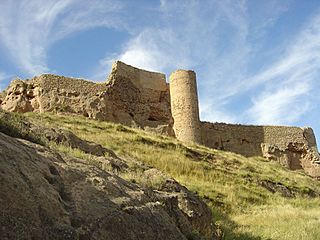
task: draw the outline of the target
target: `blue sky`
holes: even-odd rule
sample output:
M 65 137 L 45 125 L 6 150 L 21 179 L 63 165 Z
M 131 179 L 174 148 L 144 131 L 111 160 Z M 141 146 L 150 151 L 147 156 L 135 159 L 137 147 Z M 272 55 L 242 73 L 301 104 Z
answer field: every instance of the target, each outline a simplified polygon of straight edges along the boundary
M 250 124 L 287 125 L 308 126 L 313 127 L 320 142 L 320 127 L 318 122 L 320 115 L 320 0 L 247 0 L 153 0 L 89 0 L 0 0 L 0 89 L 4 89 L 13 77 L 28 78 L 45 72 L 90 79 L 97 81 L 105 81 L 113 61 L 119 59 L 129 64 L 150 70 L 164 72 L 168 75 L 177 68 L 192 69 L 197 72 L 198 87 L 202 120 Z

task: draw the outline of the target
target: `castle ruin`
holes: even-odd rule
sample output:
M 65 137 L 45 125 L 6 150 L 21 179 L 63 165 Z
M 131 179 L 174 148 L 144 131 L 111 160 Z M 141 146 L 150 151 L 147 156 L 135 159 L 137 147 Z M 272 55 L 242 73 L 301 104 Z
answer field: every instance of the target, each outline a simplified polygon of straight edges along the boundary
M 233 124 L 201 122 L 199 118 L 199 112 L 196 76 L 195 72 L 188 70 L 177 70 L 170 75 L 170 85 L 166 81 L 165 74 L 142 70 L 128 65 L 117 60 L 113 65 L 107 83 L 96 83 L 86 80 L 59 76 L 50 74 L 46 74 L 23 81 L 18 79 L 13 81 L 6 90 L 6 95 L 0 100 L 1 108 L 8 111 L 23 112 L 33 111 L 38 112 L 64 112 L 81 115 L 95 119 L 119 123 L 173 136 L 184 142 L 201 144 L 208 147 L 238 153 L 248 157 L 255 156 L 261 156 L 274 160 L 291 169 L 304 169 L 305 172 L 314 177 L 320 177 L 320 162 L 315 137 L 312 129 L 308 128 L 277 126 L 256 126 Z
M 177 70 L 171 74 L 170 79 L 170 84 L 171 110 L 174 123 L 173 127 L 176 137 L 180 140 L 186 142 L 202 143 L 201 138 L 201 126 L 199 116 L 198 98 L 197 91 L 196 75 L 194 71 Z

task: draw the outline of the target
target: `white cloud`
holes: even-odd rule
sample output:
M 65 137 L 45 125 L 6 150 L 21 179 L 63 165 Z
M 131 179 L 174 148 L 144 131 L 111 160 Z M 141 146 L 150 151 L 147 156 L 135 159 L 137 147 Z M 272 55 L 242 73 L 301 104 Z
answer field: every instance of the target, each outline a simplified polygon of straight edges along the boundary
M 237 120 L 235 116 L 230 113 L 225 109 L 220 110 L 219 108 L 215 108 L 212 104 L 207 105 L 203 104 L 201 104 L 199 108 L 200 114 L 200 118 L 203 119 L 208 119 L 212 122 L 218 122 L 233 123 L 237 122 Z
M 221 51 L 217 49 L 219 22 L 227 21 L 232 29 L 237 32 L 235 38 L 230 41 L 236 45 L 232 48 L 244 52 L 249 52 L 242 43 L 246 37 L 247 30 L 246 25 L 244 4 L 241 0 L 236 4 L 231 1 L 209 1 L 205 2 L 206 8 L 198 1 L 190 1 L 186 2 L 161 0 L 160 11 L 154 14 L 153 25 L 147 25 L 137 34 L 133 35 L 131 39 L 123 46 L 122 52 L 115 53 L 112 57 L 108 56 L 100 63 L 109 65 L 111 60 L 118 59 L 125 61 L 130 64 L 147 69 L 167 72 L 176 68 L 194 68 L 198 66 L 205 65 L 209 69 L 209 65 L 229 66 L 231 64 L 223 64 L 222 61 L 228 62 L 226 59 L 238 57 L 239 53 L 234 51 L 227 57 L 221 57 Z M 239 57 L 236 61 L 240 61 Z
M 173 66 L 178 66 L 182 68 L 186 67 L 192 63 L 186 58 L 184 58 L 186 51 L 183 43 L 180 44 L 173 31 L 169 29 L 146 29 L 134 37 L 124 46 L 124 50 L 119 54 L 115 54 L 112 56 L 108 56 L 100 61 L 100 67 L 97 76 L 105 75 L 105 70 L 109 68 L 114 60 L 120 60 L 128 64 L 147 70 L 165 72 L 169 68 Z M 174 53 L 169 53 L 174 49 Z
M 310 89 L 310 86 L 303 82 L 301 83 L 297 82 L 293 85 L 284 87 L 280 87 L 272 91 L 267 91 L 260 94 L 257 99 L 253 99 L 253 105 L 247 112 L 249 116 L 253 119 L 255 119 L 254 123 L 261 124 L 288 124 L 296 121 L 308 111 L 310 107 L 310 101 L 300 101 L 300 98 L 307 94 Z
M 122 51 L 106 57 L 100 61 L 100 65 L 95 78 L 105 79 L 105 69 L 109 69 L 113 61 L 119 59 L 129 64 L 145 69 L 164 72 L 168 74 L 177 68 L 192 69 L 197 70 L 199 90 L 201 118 L 204 120 L 233 122 L 239 120 L 240 116 L 233 116 L 227 113 L 226 105 L 233 97 L 246 91 L 255 85 L 248 81 L 247 69 L 252 51 L 256 51 L 248 39 L 252 26 L 261 25 L 270 27 L 286 8 L 280 8 L 276 11 L 272 9 L 253 25 L 248 14 L 246 1 L 202 1 L 190 1 L 186 2 L 161 0 L 159 15 L 154 14 L 157 24 L 153 26 L 147 25 L 139 33 L 134 35 L 123 47 Z M 259 30 L 255 27 L 253 35 L 259 35 Z M 268 24 L 263 23 L 268 19 Z
M 313 18 L 298 35 L 287 48 L 284 54 L 275 62 L 265 70 L 249 79 L 247 88 L 252 88 L 262 84 L 266 89 L 253 100 L 253 105 L 246 113 L 248 118 L 259 124 L 278 124 L 282 123 L 289 124 L 297 121 L 311 109 L 314 94 L 319 94 L 313 90 L 319 88 L 318 80 L 320 69 L 320 15 Z
M 118 26 L 117 17 L 111 14 L 120 10 L 122 5 L 112 0 L 93 0 L 89 3 L 84 0 L 23 0 L 15 1 L 5 0 L 0 3 L 1 14 L 0 15 L 0 40 L 7 49 L 16 65 L 29 74 L 37 74 L 49 71 L 46 61 L 48 48 L 55 42 L 74 32 L 79 31 L 98 26 L 103 26 L 114 27 Z
M 112 62 L 119 59 L 127 63 L 141 68 L 168 73 L 178 68 L 193 69 L 197 71 L 202 120 L 236 122 L 249 122 L 274 124 L 295 122 L 312 108 L 312 100 L 315 96 L 314 88 L 320 88 L 316 80 L 319 75 L 320 57 L 320 17 L 314 17 L 295 38 L 291 35 L 287 37 L 293 39 L 285 48 L 275 50 L 275 55 L 270 57 L 276 60 L 264 66 L 263 71 L 255 72 L 249 67 L 255 63 L 255 55 L 259 55 L 270 29 L 277 20 L 288 8 L 286 1 L 269 0 L 267 4 L 259 4 L 260 9 L 248 11 L 250 4 L 246 1 L 192 0 L 188 1 L 160 0 L 157 8 L 147 9 L 140 5 L 134 5 L 128 1 L 104 0 L 92 0 L 89 5 L 86 0 L 25 0 L 15 1 L 3 0 L 0 4 L 0 40 L 7 48 L 18 65 L 30 74 L 34 74 L 50 70 L 46 63 L 47 52 L 52 44 L 76 32 L 99 26 L 117 28 L 125 31 L 131 36 L 122 46 L 121 50 L 101 59 L 92 79 L 101 80 L 106 78 L 106 69 L 110 69 Z M 243 96 L 252 100 L 251 105 L 242 104 L 243 114 L 232 115 L 233 110 L 230 106 L 239 104 L 235 101 Z

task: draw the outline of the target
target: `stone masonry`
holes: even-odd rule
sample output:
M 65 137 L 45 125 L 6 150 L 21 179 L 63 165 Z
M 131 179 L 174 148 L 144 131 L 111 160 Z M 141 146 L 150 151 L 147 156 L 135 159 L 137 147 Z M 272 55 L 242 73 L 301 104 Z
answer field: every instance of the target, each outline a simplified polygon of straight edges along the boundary
M 173 120 L 174 118 L 174 126 L 173 126 L 176 137 L 182 141 L 186 142 L 190 142 L 201 143 L 201 135 L 199 113 L 196 78 L 196 74 L 192 71 L 178 70 L 171 74 L 170 80 L 171 105 Z
M 166 82 L 164 74 L 151 72 L 132 67 L 118 61 L 113 64 L 112 69 L 107 82 L 101 83 L 97 83 L 82 79 L 66 77 L 49 74 L 44 74 L 25 81 L 18 79 L 12 81 L 6 91 L 6 96 L 2 98 L 1 108 L 8 111 L 19 112 L 55 112 L 82 115 L 91 118 L 99 120 L 109 121 L 156 131 L 160 133 L 172 135 L 170 101 L 169 87 Z
M 316 177 L 320 177 L 320 157 L 317 149 L 316 140 L 312 129 L 308 128 L 277 126 L 257 126 L 217 123 L 201 122 L 199 118 L 198 97 L 197 92 L 196 75 L 193 71 L 179 70 L 172 73 L 170 77 L 170 85 L 171 107 L 172 115 L 174 122 L 173 128 L 176 136 L 179 140 L 190 143 L 197 143 L 212 148 L 230 151 L 241 154 L 248 157 L 257 156 L 262 156 L 272 160 L 278 161 L 281 165 L 293 170 L 302 169 L 311 176 Z
M 170 87 L 164 74 L 142 70 L 118 61 L 112 65 L 112 69 L 107 81 L 103 83 L 95 83 L 87 80 L 60 76 L 49 74 L 44 74 L 24 81 L 19 79 L 12 81 L 5 93 L 0 94 L 0 105 L 3 110 L 18 112 L 57 112 L 81 115 L 95 119 L 119 123 L 173 136 L 184 142 L 201 144 L 213 148 L 235 152 L 249 157 L 254 156 L 262 156 L 274 160 L 291 169 L 303 169 L 311 176 L 320 178 L 320 159 L 314 134 L 311 128 L 307 128 L 276 126 L 256 126 L 220 123 L 200 122 L 199 113 L 196 77 L 195 72 L 188 70 L 177 70 L 170 75 Z

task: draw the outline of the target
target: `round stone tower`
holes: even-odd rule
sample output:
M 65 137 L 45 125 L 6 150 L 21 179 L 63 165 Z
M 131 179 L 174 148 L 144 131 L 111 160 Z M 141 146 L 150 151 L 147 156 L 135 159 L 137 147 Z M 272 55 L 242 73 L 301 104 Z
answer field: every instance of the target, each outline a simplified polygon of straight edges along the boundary
M 176 137 L 180 140 L 186 142 L 201 143 L 201 134 L 199 114 L 198 99 L 197 92 L 196 75 L 194 71 L 181 70 L 177 70 L 170 75 L 170 86 L 171 108 L 172 114 L 174 121 L 174 126 L 173 126 Z

